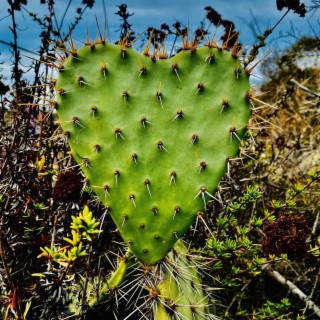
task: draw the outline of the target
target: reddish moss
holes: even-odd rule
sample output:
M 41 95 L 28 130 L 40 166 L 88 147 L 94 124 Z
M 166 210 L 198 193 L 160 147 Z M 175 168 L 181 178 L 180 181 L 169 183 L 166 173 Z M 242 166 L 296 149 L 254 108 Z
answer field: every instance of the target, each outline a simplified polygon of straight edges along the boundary
M 79 174 L 79 171 L 75 170 L 71 170 L 64 172 L 60 173 L 57 179 L 55 186 L 54 186 L 52 194 L 54 201 L 68 203 L 68 202 L 79 201 L 81 195 L 81 191 L 83 187 L 83 183 L 82 178 Z
M 294 214 L 283 213 L 274 221 L 269 222 L 264 225 L 263 230 L 266 235 L 266 240 L 262 244 L 262 250 L 267 254 L 274 254 L 278 256 L 281 254 L 286 254 L 290 260 L 299 259 L 303 258 L 307 253 L 308 248 L 306 240 L 310 232 L 310 228 L 308 227 L 306 219 L 302 216 L 298 216 Z

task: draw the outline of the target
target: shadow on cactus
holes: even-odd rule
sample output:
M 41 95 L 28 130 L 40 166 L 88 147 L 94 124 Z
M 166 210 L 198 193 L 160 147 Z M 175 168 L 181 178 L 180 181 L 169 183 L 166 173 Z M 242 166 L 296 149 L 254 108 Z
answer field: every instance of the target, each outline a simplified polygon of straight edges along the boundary
M 142 55 L 132 49 L 134 42 L 125 37 L 116 45 L 107 42 L 101 34 L 97 41 L 86 40 L 85 45 L 79 49 L 70 41 L 68 50 L 58 46 L 60 61 L 54 62 L 58 65 L 59 75 L 56 83 L 57 101 L 56 106 L 62 128 L 70 146 L 74 158 L 85 175 L 87 184 L 93 189 L 112 217 L 128 247 L 127 255 L 119 264 L 119 268 L 101 289 L 98 296 L 88 295 L 88 304 L 93 307 L 126 280 L 133 284 L 138 284 L 149 292 L 149 296 L 135 312 L 145 309 L 156 319 L 212 319 L 209 309 L 207 296 L 202 289 L 195 263 L 180 239 L 206 208 L 209 202 L 218 199 L 215 195 L 219 182 L 227 170 L 229 161 L 237 155 L 251 112 L 250 102 L 253 95 L 250 91 L 249 76 L 252 69 L 242 67 L 241 58 L 243 48 L 232 38 L 233 48 L 228 47 L 229 38 L 221 45 L 213 38 L 205 40 L 196 37 L 190 41 L 188 32 L 183 36 L 181 50 L 173 57 L 167 58 L 166 48 L 153 46 L 150 38 Z M 140 273 L 139 281 L 128 280 L 135 273 Z M 124 291 L 131 291 L 128 286 Z

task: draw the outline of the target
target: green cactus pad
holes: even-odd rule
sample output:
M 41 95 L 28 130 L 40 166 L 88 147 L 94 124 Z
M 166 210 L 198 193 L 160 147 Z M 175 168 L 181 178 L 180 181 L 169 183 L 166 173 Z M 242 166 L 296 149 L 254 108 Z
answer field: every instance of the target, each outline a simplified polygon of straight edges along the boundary
M 205 204 L 210 200 L 227 168 L 227 159 L 236 156 L 251 110 L 246 94 L 249 90 L 248 75 L 241 69 L 239 61 L 228 51 L 217 48 L 203 47 L 193 50 L 183 50 L 171 59 L 152 60 L 149 56 L 141 55 L 132 49 L 112 44 L 98 44 L 83 47 L 65 61 L 56 84 L 58 113 L 62 127 L 69 140 L 73 156 L 84 172 L 90 185 L 108 209 L 124 239 L 133 253 L 145 264 L 151 265 L 164 258 L 179 237 L 187 231 L 195 220 L 197 212 L 204 209 Z

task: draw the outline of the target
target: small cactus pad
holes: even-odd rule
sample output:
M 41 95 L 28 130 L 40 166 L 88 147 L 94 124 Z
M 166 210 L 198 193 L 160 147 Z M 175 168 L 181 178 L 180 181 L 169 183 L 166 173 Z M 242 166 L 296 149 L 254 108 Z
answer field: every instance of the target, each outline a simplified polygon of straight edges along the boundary
M 249 90 L 248 74 L 240 67 L 239 59 L 226 50 L 207 46 L 191 50 L 183 50 L 170 59 L 153 59 L 124 46 L 111 44 L 86 45 L 70 55 L 61 68 L 56 85 L 57 97 L 57 110 L 64 133 L 68 139 L 74 157 L 85 174 L 89 184 L 108 209 L 124 239 L 133 253 L 145 264 L 151 265 L 164 258 L 174 244 L 190 227 L 199 212 L 211 200 L 220 180 L 226 171 L 228 159 L 236 155 L 251 112 L 247 94 Z

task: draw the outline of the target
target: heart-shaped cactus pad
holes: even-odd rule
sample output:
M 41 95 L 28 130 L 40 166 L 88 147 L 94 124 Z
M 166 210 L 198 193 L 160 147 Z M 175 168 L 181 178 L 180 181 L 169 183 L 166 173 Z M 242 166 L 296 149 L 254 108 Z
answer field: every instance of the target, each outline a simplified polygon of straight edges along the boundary
M 119 231 L 131 250 L 143 263 L 151 265 L 164 258 L 178 238 L 182 236 L 194 222 L 197 215 L 213 197 L 220 180 L 227 170 L 228 159 L 236 156 L 251 112 L 247 94 L 249 90 L 249 77 L 241 67 L 238 57 L 228 50 L 206 46 L 190 50 L 183 50 L 170 59 L 155 59 L 119 45 L 109 44 L 86 45 L 63 62 L 56 85 L 58 114 L 65 135 L 68 139 L 73 156 L 83 171 L 89 184 L 109 211 Z

